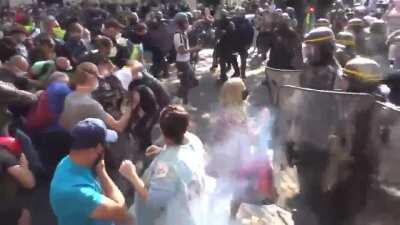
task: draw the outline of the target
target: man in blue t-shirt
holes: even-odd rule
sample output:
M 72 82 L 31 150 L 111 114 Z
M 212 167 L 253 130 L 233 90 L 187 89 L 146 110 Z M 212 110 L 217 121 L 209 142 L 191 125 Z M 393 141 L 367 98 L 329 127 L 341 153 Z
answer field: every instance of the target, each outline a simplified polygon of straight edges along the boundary
M 94 119 L 90 118 L 79 122 L 71 129 L 72 145 L 69 155 L 64 158 L 58 165 L 51 183 L 50 192 L 50 203 L 58 221 L 58 225 L 110 225 L 116 222 L 126 222 L 128 215 L 124 197 L 116 185 L 110 178 L 105 169 L 103 157 L 104 151 L 104 144 L 107 142 L 115 142 L 118 137 L 116 132 L 111 130 L 106 129 L 104 122 L 99 119 Z

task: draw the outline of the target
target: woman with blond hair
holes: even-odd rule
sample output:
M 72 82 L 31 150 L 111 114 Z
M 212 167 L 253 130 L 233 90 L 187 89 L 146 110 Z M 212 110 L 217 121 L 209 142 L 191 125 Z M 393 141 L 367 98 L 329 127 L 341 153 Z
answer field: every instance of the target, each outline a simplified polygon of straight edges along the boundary
M 225 83 L 222 87 L 220 94 L 221 115 L 219 116 L 230 117 L 225 119 L 233 120 L 240 123 L 244 123 L 247 119 L 246 108 L 246 100 L 248 93 L 245 85 L 242 79 L 238 78 L 232 78 Z
M 248 115 L 247 110 L 248 106 L 246 101 L 248 94 L 245 83 L 239 78 L 233 78 L 225 82 L 220 91 L 220 109 L 216 117 L 214 125 L 210 158 L 207 169 L 209 174 L 217 179 L 216 184 L 216 199 L 222 199 L 226 198 L 231 200 L 231 218 L 235 219 L 237 213 L 242 201 L 254 204 L 261 204 L 270 199 L 268 195 L 272 184 L 270 164 L 265 157 L 266 149 L 260 146 L 258 138 L 258 129 L 253 126 Z M 259 121 L 260 125 L 268 121 Z M 233 196 L 230 199 L 229 194 Z
M 212 145 L 210 151 L 210 159 L 207 168 L 209 174 L 217 179 L 216 194 L 216 199 L 221 199 L 230 198 L 229 195 L 235 195 L 231 204 L 231 216 L 235 217 L 240 201 L 237 196 L 238 191 L 242 189 L 237 176 L 238 171 L 246 160 L 246 156 L 250 155 L 251 135 L 247 126 L 248 122 L 248 118 L 246 110 L 247 106 L 246 102 L 247 94 L 246 86 L 241 78 L 232 78 L 225 82 L 220 91 L 220 108 L 217 113 L 213 128 L 212 141 Z
M 246 87 L 241 78 L 233 78 L 224 83 L 221 89 L 219 98 L 220 100 L 220 107 L 213 123 L 214 131 L 212 135 L 212 143 L 219 147 L 211 152 L 212 156 L 212 161 L 223 161 L 222 164 L 218 163 L 217 162 L 218 168 L 213 168 L 212 171 L 216 176 L 228 176 L 237 164 L 235 161 L 236 156 L 240 153 L 240 142 L 248 140 L 246 133 L 248 132 L 247 125 L 246 100 L 247 94 Z

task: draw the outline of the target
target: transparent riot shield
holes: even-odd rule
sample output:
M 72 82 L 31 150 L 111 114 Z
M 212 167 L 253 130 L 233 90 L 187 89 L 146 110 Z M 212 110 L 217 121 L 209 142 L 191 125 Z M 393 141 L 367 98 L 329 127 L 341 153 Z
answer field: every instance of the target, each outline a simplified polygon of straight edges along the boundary
M 369 192 L 367 200 L 367 208 L 357 217 L 355 225 L 372 225 L 376 224 L 385 225 L 392 225 L 399 224 L 400 218 L 400 141 L 400 109 L 391 104 L 381 103 L 377 102 L 373 107 L 369 138 L 367 139 L 369 148 L 368 155 L 373 167 L 373 172 L 372 179 L 373 183 L 372 188 Z
M 290 185 L 284 184 L 285 180 L 277 179 L 278 192 L 284 192 L 279 194 L 290 198 L 278 201 L 295 210 L 294 219 L 296 225 L 348 225 L 353 218 L 364 206 L 366 191 L 371 170 L 366 156 L 367 141 L 371 111 L 375 99 L 367 94 L 359 94 L 317 90 L 301 88 L 290 86 L 282 86 L 279 91 L 279 96 L 277 104 L 278 112 L 274 131 L 277 160 L 275 168 L 288 172 L 288 176 L 293 178 Z M 298 194 L 293 196 L 287 195 L 285 189 L 279 187 L 286 186 L 298 187 Z
M 376 181 L 379 185 L 380 188 L 387 189 L 396 190 L 400 193 L 400 152 L 398 151 L 400 148 L 400 142 L 398 138 L 400 135 L 400 109 L 390 104 L 376 103 L 373 112 L 371 127 L 370 144 L 372 156 L 376 156 L 376 161 L 374 161 L 376 170 Z
M 302 71 L 300 70 L 285 70 L 266 67 L 265 71 L 267 80 L 267 85 L 270 98 L 270 102 L 275 106 L 278 101 L 278 96 L 280 87 L 284 85 L 288 85 L 299 86 L 299 78 Z

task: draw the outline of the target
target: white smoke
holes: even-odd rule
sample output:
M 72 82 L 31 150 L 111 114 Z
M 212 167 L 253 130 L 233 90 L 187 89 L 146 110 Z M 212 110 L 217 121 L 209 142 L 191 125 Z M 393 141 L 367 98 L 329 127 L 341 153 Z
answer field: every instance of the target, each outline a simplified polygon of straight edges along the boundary
M 208 165 L 220 172 L 216 178 L 211 177 L 207 177 L 206 191 L 203 197 L 192 204 L 192 210 L 196 225 L 231 225 L 242 224 L 242 216 L 238 214 L 236 219 L 232 219 L 231 210 L 231 204 L 233 197 L 243 190 L 243 187 L 248 185 L 248 179 L 239 179 L 229 173 L 233 170 L 238 171 L 240 167 L 250 163 L 255 160 L 261 160 L 267 162 L 268 160 L 272 162 L 273 152 L 270 148 L 271 136 L 271 130 L 273 121 L 273 117 L 267 109 L 256 109 L 256 115 L 249 118 L 245 125 L 245 130 L 240 129 L 234 130 L 226 130 L 226 135 L 224 140 L 220 141 L 215 145 L 210 147 L 210 161 L 215 165 Z M 216 117 L 222 116 L 217 114 Z M 247 133 L 242 132 L 247 130 Z

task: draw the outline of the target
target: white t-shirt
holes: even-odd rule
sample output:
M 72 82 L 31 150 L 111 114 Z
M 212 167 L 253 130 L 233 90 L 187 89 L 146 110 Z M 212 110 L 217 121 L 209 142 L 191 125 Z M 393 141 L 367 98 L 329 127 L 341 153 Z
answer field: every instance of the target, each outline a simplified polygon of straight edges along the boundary
M 182 33 L 178 32 L 174 34 L 174 46 L 176 50 L 177 51 L 179 47 L 184 46 L 185 49 L 189 49 L 189 41 L 186 32 Z M 186 62 L 190 61 L 190 53 L 187 53 L 181 54 L 177 52 L 176 61 L 177 62 Z
M 114 74 L 120 81 L 124 89 L 127 90 L 129 89 L 129 86 L 133 79 L 132 76 L 131 70 L 128 68 L 125 67 L 115 72 Z

